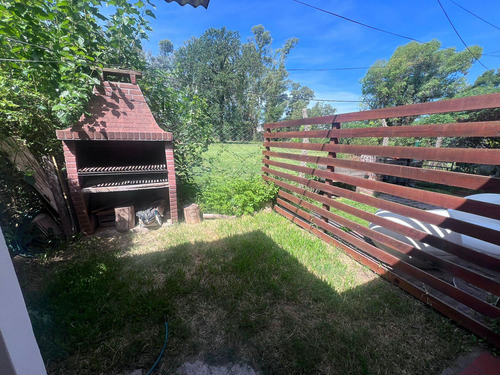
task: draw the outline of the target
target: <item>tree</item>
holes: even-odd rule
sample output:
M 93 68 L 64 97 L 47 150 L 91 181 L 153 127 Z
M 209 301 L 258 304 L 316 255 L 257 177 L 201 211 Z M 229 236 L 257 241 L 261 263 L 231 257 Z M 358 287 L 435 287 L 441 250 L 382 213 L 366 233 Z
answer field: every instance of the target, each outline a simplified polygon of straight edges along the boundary
M 298 42 L 298 38 L 290 38 L 285 43 L 282 48 L 278 49 L 275 53 L 273 58 L 273 62 L 263 79 L 265 88 L 264 95 L 265 106 L 264 113 L 264 122 L 275 122 L 280 120 L 286 108 L 286 101 L 287 97 L 286 92 L 290 82 L 287 80 L 288 74 L 285 67 L 286 60 L 289 54 Z
M 229 140 L 248 140 L 255 138 L 257 126 L 263 122 L 279 121 L 287 108 L 287 94 L 290 84 L 285 66 L 286 58 L 297 42 L 296 38 L 289 39 L 282 48 L 273 51 L 271 34 L 261 25 L 252 27 L 252 36 L 247 43 L 241 44 L 239 34 L 225 28 L 208 30 L 199 38 L 191 39 L 175 52 L 174 65 L 179 67 L 178 79 L 191 92 L 206 98 L 209 108 L 210 118 L 213 124 L 216 137 L 222 142 Z
M 314 91 L 306 86 L 302 86 L 296 82 L 292 82 L 291 85 L 291 90 L 289 96 L 290 99 L 288 100 L 286 112 L 285 119 L 295 119 L 302 118 L 302 110 L 306 108 L 309 104 L 309 101 L 314 98 Z
M 166 56 L 170 54 L 174 51 L 174 47 L 172 42 L 170 40 L 166 39 L 159 41 L 159 47 L 160 55 L 162 56 Z
M 336 113 L 336 108 L 335 108 L 329 104 L 327 104 L 320 102 L 316 102 L 316 104 L 312 107 L 308 109 L 308 113 L 309 117 L 317 117 L 333 115 Z
M 92 85 L 97 83 L 97 70 L 105 65 L 117 65 L 132 68 L 142 68 L 144 61 L 140 40 L 147 37 L 145 32 L 150 29 L 146 16 L 154 16 L 142 0 L 133 5 L 126 0 L 114 0 L 108 2 L 114 7 L 115 13 L 106 18 L 100 10 L 108 1 L 96 0 L 91 2 L 79 1 L 56 1 L 34 0 L 28 2 L 15 0 L 0 3 L 0 54 L 13 60 L 0 63 L 1 70 L 11 79 L 17 79 L 31 83 L 37 91 L 47 96 L 48 100 L 47 107 L 63 124 L 67 124 L 82 113 L 91 91 Z
M 458 122 L 491 121 L 496 121 L 500 120 L 500 109 L 496 108 L 486 109 L 478 111 L 440 114 L 436 114 L 424 117 L 418 120 L 418 124 L 434 124 Z M 485 72 L 477 78 L 473 85 L 467 87 L 455 95 L 456 98 L 471 96 L 482 95 L 500 92 L 500 69 Z M 439 142 L 449 147 L 482 148 L 498 148 L 500 144 L 497 137 L 450 137 L 445 139 L 439 138 Z
M 178 77 L 191 92 L 204 97 L 209 105 L 209 114 L 214 126 L 214 130 L 220 141 L 224 142 L 228 138 L 226 128 L 239 120 L 237 101 L 239 75 L 236 67 L 240 58 L 240 51 L 241 45 L 239 32 L 229 31 L 224 27 L 220 29 L 209 28 L 200 38 L 193 38 L 187 42 L 175 52 L 175 65 L 179 67 Z
M 209 120 L 207 103 L 204 98 L 196 94 L 192 95 L 180 87 L 172 84 L 173 74 L 155 64 L 155 60 L 153 59 L 145 71 L 141 85 L 151 110 L 158 124 L 165 130 L 173 133 L 175 147 L 176 177 L 184 184 L 191 182 L 192 168 L 200 164 L 202 153 L 207 150 L 212 140 L 212 126 Z
M 363 98 L 371 109 L 426 102 L 434 100 L 453 97 L 467 86 L 466 75 L 475 60 L 468 51 L 456 52 L 454 48 L 441 49 L 441 43 L 435 39 L 427 43 L 411 42 L 405 45 L 398 47 L 389 60 L 379 60 L 372 65 L 365 76 L 361 81 Z M 469 48 L 475 56 L 481 56 L 482 48 L 474 45 Z M 388 121 L 389 126 L 395 123 Z M 414 119 L 406 120 L 410 122 Z

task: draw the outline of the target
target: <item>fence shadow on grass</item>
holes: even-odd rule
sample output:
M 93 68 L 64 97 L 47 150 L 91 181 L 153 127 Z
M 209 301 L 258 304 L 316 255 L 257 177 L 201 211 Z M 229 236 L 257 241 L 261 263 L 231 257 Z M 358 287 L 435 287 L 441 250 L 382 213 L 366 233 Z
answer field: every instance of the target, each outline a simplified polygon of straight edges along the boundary
M 351 265 L 339 263 L 321 279 L 261 231 L 257 230 L 213 241 L 186 243 L 173 247 L 158 246 L 157 252 L 142 254 L 134 246 L 132 236 L 126 236 L 103 247 L 100 239 L 89 242 L 87 255 L 70 259 L 51 276 L 49 284 L 40 291 L 24 290 L 36 333 L 50 372 L 80 374 L 109 373 L 137 368 L 147 369 L 155 360 L 163 343 L 164 331 L 163 318 L 167 317 L 170 329 L 168 345 L 158 373 L 171 373 L 186 360 L 200 359 L 212 364 L 245 362 L 264 374 L 396 374 L 439 373 L 461 349 L 467 334 L 399 289 L 380 279 L 366 276 L 368 282 L 353 281 L 357 287 L 337 293 L 331 284 L 342 285 L 338 280 L 352 277 L 347 270 Z

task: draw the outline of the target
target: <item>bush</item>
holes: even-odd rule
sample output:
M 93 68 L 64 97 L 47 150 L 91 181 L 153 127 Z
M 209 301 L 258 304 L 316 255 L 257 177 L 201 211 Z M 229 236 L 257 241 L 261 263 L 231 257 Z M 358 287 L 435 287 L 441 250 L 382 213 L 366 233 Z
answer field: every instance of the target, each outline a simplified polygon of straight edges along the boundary
M 253 178 L 234 178 L 226 180 L 216 180 L 201 188 L 201 191 L 198 197 L 198 202 L 204 212 L 216 213 L 230 215 L 237 215 L 250 214 L 262 208 L 266 202 L 273 200 L 276 197 L 278 189 L 273 185 L 267 184 L 258 176 Z

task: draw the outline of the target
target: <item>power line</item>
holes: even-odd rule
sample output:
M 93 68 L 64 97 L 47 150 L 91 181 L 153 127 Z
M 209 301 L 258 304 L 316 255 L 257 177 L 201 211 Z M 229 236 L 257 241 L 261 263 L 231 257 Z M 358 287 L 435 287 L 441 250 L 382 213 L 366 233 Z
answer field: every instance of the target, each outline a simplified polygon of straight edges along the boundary
M 310 99 L 305 99 L 307 100 L 319 102 L 325 102 L 342 103 L 366 103 L 366 101 L 362 100 L 346 100 L 328 99 L 317 99 L 314 98 Z M 288 99 L 292 99 L 294 97 L 288 97 Z
M 303 100 L 319 102 L 345 103 L 362 103 L 367 102 L 362 100 L 355 100 L 333 99 L 311 98 L 300 97 L 296 97 L 286 94 L 271 96 L 268 98 L 281 98 L 287 100 L 295 99 L 296 100 Z M 183 85 L 191 85 L 204 87 L 209 88 L 220 87 L 224 86 L 217 85 L 207 82 L 196 82 L 198 83 L 189 82 L 185 79 L 172 77 L 168 77 L 168 81 L 178 84 Z
M 488 53 L 482 55 L 484 56 L 487 55 L 485 56 L 490 56 L 498 52 L 500 52 L 500 50 L 494 50 L 496 51 L 492 51 Z
M 55 52 L 46 47 L 37 45 L 9 37 L 4 36 L 2 37 L 9 41 L 15 43 L 17 43 L 30 46 L 47 51 L 48 52 L 54 53 Z
M 12 62 L 29 63 L 64 63 L 68 61 L 47 60 L 36 60 L 22 59 L 4 58 L 0 58 L 0 61 Z
M 470 49 L 461 36 L 451 20 L 443 6 L 440 0 L 437 0 L 437 1 L 445 15 L 448 20 L 450 24 L 461 41 L 466 48 L 474 59 L 488 71 L 491 70 L 485 66 L 475 55 Z
M 449 1 L 451 2 L 457 6 L 470 14 L 475 17 L 486 23 L 491 26 L 499 30 L 500 30 L 500 28 L 484 19 L 476 14 L 469 10 L 452 0 Z
M 317 10 L 334 16 L 345 20 L 365 27 L 381 32 L 402 38 L 409 40 L 414 41 L 421 43 L 424 43 L 414 38 L 406 36 L 372 26 L 366 24 L 349 18 L 343 16 L 312 5 L 303 2 L 298 0 L 292 0 L 303 5 Z
M 288 68 L 285 70 L 290 71 L 333 71 L 352 70 L 363 70 L 370 69 L 370 67 L 341 67 L 339 68 Z

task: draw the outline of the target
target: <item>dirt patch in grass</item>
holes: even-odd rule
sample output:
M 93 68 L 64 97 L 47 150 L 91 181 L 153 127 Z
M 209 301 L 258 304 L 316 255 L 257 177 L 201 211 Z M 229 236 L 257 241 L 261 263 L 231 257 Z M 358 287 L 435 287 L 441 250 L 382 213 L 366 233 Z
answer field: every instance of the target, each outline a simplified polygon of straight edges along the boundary
M 150 369 L 163 345 L 165 317 L 169 326 L 169 340 L 165 355 L 159 366 L 159 373 L 172 374 L 186 361 L 197 359 L 208 365 L 247 364 L 261 374 L 438 374 L 459 354 L 470 347 L 473 337 L 437 313 L 381 279 L 340 252 L 301 230 L 274 213 L 261 213 L 254 216 L 230 220 L 206 222 L 195 226 L 180 225 L 147 233 L 131 234 L 114 238 L 89 238 L 81 240 L 59 254 L 31 262 L 27 268 L 18 267 L 23 289 L 36 334 L 50 374 L 111 374 L 139 368 Z

